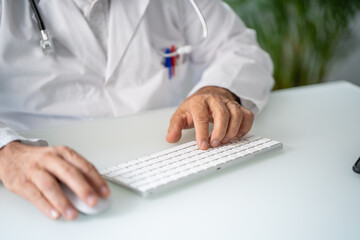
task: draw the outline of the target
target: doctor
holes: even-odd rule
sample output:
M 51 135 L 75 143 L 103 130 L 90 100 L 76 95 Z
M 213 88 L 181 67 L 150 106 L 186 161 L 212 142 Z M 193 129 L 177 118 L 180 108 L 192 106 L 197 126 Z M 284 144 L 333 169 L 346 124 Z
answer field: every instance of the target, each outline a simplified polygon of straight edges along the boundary
M 53 41 L 54 53 L 45 55 L 39 46 L 40 36 L 35 16 L 27 0 L 0 0 L 0 179 L 8 189 L 30 201 L 49 218 L 56 219 L 62 216 L 68 220 L 74 219 L 78 214 L 63 194 L 56 179 L 65 183 L 84 201 L 91 206 L 97 205 L 98 197 L 108 197 L 110 193 L 107 184 L 90 163 L 68 147 L 48 147 L 43 140 L 22 138 L 15 130 L 52 126 L 91 119 L 131 114 L 145 110 L 174 106 L 180 106 L 171 118 L 166 141 L 177 142 L 181 137 L 182 129 L 194 127 L 199 148 L 215 147 L 235 137 L 241 137 L 251 129 L 255 114 L 263 108 L 273 85 L 271 60 L 267 54 L 258 47 L 254 31 L 247 29 L 233 11 L 219 0 L 196 0 L 207 23 L 209 36 L 202 41 L 203 28 L 194 9 L 187 0 L 64 0 L 41 0 L 36 2 L 45 24 Z M 162 53 L 167 49 L 178 48 L 185 45 L 193 46 L 192 53 L 177 56 L 173 73 L 169 73 L 169 69 Z M 214 122 L 214 129 L 209 137 L 209 122 Z

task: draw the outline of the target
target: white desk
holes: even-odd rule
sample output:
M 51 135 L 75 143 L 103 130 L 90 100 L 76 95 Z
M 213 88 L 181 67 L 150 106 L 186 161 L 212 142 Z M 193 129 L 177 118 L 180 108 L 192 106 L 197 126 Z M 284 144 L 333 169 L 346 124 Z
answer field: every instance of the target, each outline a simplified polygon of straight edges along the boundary
M 74 222 L 52 221 L 47 218 L 29 203 L 9 192 L 0 184 L 0 239 L 127 239 L 286 239 L 359 239 L 360 217 L 360 176 L 352 172 L 351 167 L 360 155 L 360 88 L 345 82 L 332 83 L 274 92 L 266 109 L 257 118 L 251 133 L 279 140 L 284 143 L 284 150 L 268 154 L 177 188 L 149 199 L 144 199 L 116 185 L 111 184 L 113 206 L 108 212 L 92 217 L 82 216 Z M 123 118 L 100 120 L 56 128 L 27 131 L 23 135 L 48 139 L 51 145 L 66 144 L 74 148 L 100 168 L 172 146 L 164 140 L 170 116 L 175 109 L 164 109 Z M 188 130 L 181 142 L 193 140 L 194 135 L 193 130 Z

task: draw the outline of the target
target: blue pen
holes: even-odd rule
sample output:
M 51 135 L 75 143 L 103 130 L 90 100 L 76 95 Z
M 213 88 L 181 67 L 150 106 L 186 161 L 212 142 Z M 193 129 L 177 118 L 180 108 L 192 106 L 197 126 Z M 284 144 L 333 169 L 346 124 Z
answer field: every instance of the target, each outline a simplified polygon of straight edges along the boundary
M 169 70 L 169 79 L 171 79 L 172 75 L 172 74 L 171 58 L 170 57 L 166 57 L 165 60 L 165 68 L 166 66 Z M 165 53 L 168 54 L 171 52 L 170 49 L 171 48 L 166 48 L 166 49 Z

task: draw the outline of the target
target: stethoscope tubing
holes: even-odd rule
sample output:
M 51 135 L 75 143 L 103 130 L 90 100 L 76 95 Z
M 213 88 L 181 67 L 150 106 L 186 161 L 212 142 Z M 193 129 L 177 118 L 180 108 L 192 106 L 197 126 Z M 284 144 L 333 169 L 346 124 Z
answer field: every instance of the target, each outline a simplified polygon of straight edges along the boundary
M 40 33 L 41 33 L 42 41 L 51 41 L 50 37 L 43 20 L 38 8 L 37 5 L 34 0 L 29 0 L 29 2 L 36 18 Z M 195 1 L 196 0 L 189 0 L 199 19 L 202 26 L 203 33 L 202 34 L 202 38 L 198 44 L 196 45 L 200 45 L 208 36 L 208 29 L 206 21 L 200 9 Z M 194 47 L 189 45 L 185 45 L 180 47 L 175 51 L 171 53 L 167 53 L 161 52 L 162 56 L 167 58 L 191 53 L 194 48 Z M 49 48 L 52 48 L 52 44 L 50 42 Z M 44 52 L 44 48 L 43 46 L 43 50 Z
M 45 31 L 46 29 L 44 22 L 41 15 L 35 2 L 33 1 L 35 0 L 29 0 L 29 2 L 33 11 L 38 24 L 39 30 L 41 31 Z

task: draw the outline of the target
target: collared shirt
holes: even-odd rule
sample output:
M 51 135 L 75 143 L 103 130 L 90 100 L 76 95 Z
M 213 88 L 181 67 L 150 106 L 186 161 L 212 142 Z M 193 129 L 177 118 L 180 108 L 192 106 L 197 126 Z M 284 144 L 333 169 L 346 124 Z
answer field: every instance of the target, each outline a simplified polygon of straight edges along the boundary
M 88 22 L 90 27 L 104 50 L 106 55 L 108 47 L 108 29 L 109 13 L 109 9 L 110 5 L 109 0 L 73 0 Z

